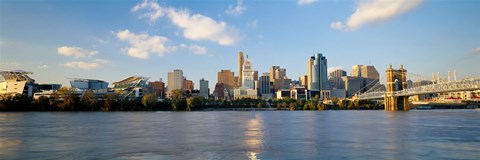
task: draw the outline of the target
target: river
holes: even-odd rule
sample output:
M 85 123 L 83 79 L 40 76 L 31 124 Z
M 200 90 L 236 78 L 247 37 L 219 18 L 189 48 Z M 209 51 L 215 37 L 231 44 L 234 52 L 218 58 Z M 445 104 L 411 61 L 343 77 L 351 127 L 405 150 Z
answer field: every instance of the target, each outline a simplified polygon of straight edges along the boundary
M 435 110 L 399 112 L 371 111 L 222 111 L 200 112 L 34 112 L 0 113 L 0 159 L 160 159 L 480 159 L 480 110 Z

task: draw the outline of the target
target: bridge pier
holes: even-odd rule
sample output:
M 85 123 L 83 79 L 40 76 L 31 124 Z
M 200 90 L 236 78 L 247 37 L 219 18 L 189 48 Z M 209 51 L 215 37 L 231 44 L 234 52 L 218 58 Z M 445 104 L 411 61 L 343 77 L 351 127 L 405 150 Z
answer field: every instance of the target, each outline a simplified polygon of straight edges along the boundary
M 407 80 L 406 76 L 407 70 L 403 69 L 403 65 L 400 65 L 400 69 L 397 70 L 393 69 L 391 65 L 390 64 L 388 68 L 386 71 L 386 89 L 387 89 L 384 97 L 385 109 L 387 111 L 396 111 L 401 110 L 405 111 L 410 109 L 407 105 L 408 103 L 408 97 L 402 96 L 395 96 L 395 91 L 399 91 L 407 88 Z

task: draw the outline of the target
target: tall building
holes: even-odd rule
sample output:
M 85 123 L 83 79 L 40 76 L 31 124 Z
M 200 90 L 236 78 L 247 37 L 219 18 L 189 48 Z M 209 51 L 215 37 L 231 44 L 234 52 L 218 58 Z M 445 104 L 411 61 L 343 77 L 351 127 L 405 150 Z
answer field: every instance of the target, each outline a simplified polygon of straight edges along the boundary
M 273 82 L 276 76 L 276 70 L 280 68 L 279 66 L 272 66 L 270 69 L 270 82 Z
M 279 68 L 275 70 L 275 79 L 284 79 L 286 76 L 286 69 L 284 68 Z
M 183 90 L 191 91 L 194 90 L 194 84 L 192 80 L 185 79 L 187 78 L 185 77 L 184 76 L 183 83 Z
M 176 69 L 172 72 L 168 72 L 168 88 L 168 92 L 170 92 L 177 89 L 183 89 L 183 83 L 184 85 L 183 79 L 184 81 L 183 71 L 179 69 Z
M 243 84 L 242 79 L 243 81 L 243 71 L 244 57 L 243 52 L 240 51 L 238 54 L 238 79 L 237 86 L 241 86 Z
M 255 70 L 254 72 L 253 70 L 253 77 L 254 81 L 258 80 L 259 76 L 258 73 L 259 72 Z
M 347 76 L 343 76 L 342 79 L 343 83 L 344 81 L 344 88 L 346 91 L 346 96 L 349 97 L 353 96 L 355 93 L 360 92 L 363 86 L 363 78 L 359 77 Z
M 309 90 L 313 89 L 310 87 L 313 87 L 309 84 L 313 81 L 311 81 L 312 77 L 312 69 L 314 61 L 314 57 L 313 56 L 311 57 L 307 60 L 307 78 L 306 82 L 307 82 L 306 86 L 308 90 Z
M 252 70 L 252 66 L 247 55 L 247 58 L 243 66 L 242 83 L 242 87 L 252 89 L 254 89 L 254 72 L 256 72 Z M 257 73 L 258 75 L 258 72 Z
M 209 95 L 209 86 L 208 88 L 209 81 L 204 79 L 205 78 L 201 78 L 199 83 L 200 85 L 200 91 L 199 96 L 204 97 L 208 99 Z
M 247 55 L 246 58 L 246 59 L 243 65 L 242 84 L 242 86 L 241 87 L 234 90 L 234 97 L 235 99 L 248 98 L 256 99 L 258 94 L 256 88 L 255 90 L 254 70 L 252 70 L 252 65 L 249 60 Z
M 235 80 L 234 73 L 229 70 L 220 70 L 222 71 L 218 72 L 217 81 L 217 83 L 223 83 L 224 87 L 228 89 L 233 89 L 235 87 L 235 83 L 234 78 Z
M 362 73 L 361 75 L 362 72 L 361 69 L 363 65 L 356 65 L 352 66 L 351 76 L 354 77 L 361 77 Z
M 364 78 L 375 79 L 379 79 L 379 74 L 375 67 L 371 65 L 366 65 L 361 67 L 361 74 L 360 76 Z
M 344 84 L 342 78 L 342 77 L 347 75 L 345 70 L 338 69 L 336 70 L 335 70 L 330 73 L 329 74 L 329 81 L 332 83 L 331 86 L 332 87 L 335 89 L 344 89 Z
M 216 83 L 215 88 L 213 94 L 215 98 L 215 99 L 220 100 L 220 99 L 225 100 L 230 99 L 229 93 L 227 87 L 226 89 L 225 84 L 221 83 Z
M 259 77 L 259 88 L 258 86 L 259 90 L 259 94 L 261 95 L 266 94 L 271 94 L 270 85 L 270 77 L 269 73 L 263 73 L 263 75 Z
M 165 83 L 160 80 L 161 81 L 148 82 L 148 85 L 152 88 L 153 92 L 154 95 L 159 98 L 164 98 L 165 94 Z
M 321 91 L 322 90 L 326 90 L 330 88 L 328 88 L 327 73 L 327 61 L 326 57 L 321 54 L 323 53 L 318 53 L 313 57 L 310 58 L 313 60 L 313 63 L 311 71 L 310 86 L 311 90 L 317 90 Z

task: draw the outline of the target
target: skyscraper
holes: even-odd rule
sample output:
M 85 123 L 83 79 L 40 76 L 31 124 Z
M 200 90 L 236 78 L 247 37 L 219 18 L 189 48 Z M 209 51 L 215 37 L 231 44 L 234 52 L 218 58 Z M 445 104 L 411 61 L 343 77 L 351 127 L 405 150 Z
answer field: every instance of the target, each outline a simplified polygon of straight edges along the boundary
M 184 78 L 183 75 L 183 71 L 179 69 L 176 69 L 172 72 L 168 72 L 168 92 L 170 92 L 177 89 L 183 89 L 183 83 Z
M 247 55 L 247 58 L 243 66 L 242 82 L 242 87 L 252 89 L 254 89 L 254 71 L 252 70 L 252 66 Z
M 234 72 L 232 72 L 229 70 L 220 70 L 222 71 L 218 72 L 217 83 L 223 83 L 225 87 L 225 88 L 229 89 L 229 90 L 234 88 L 235 85 L 234 80 Z
M 318 90 L 318 91 L 322 90 L 326 90 L 328 89 L 327 72 L 327 61 L 326 57 L 323 56 L 322 53 L 316 53 L 314 57 L 310 58 L 314 61 L 313 62 L 311 73 L 312 78 L 308 78 L 311 80 L 310 86 L 311 90 Z
M 188 91 L 194 90 L 194 84 L 192 80 L 189 80 L 185 78 L 187 77 L 184 77 L 183 84 L 183 90 L 190 90 Z
M 244 60 L 244 56 L 242 51 L 241 50 L 238 54 L 238 75 L 239 73 L 238 78 L 238 82 L 237 86 L 241 86 L 243 83 L 242 84 L 243 76 L 243 68 Z
M 312 70 L 314 59 L 315 57 L 313 56 L 311 57 L 307 60 L 307 81 L 306 79 L 307 84 L 306 86 L 308 90 L 312 90 L 311 89 L 312 86 L 310 85 L 312 77 Z
M 200 91 L 199 96 L 204 97 L 208 99 L 209 95 L 209 86 L 208 88 L 209 81 L 204 79 L 205 78 L 201 78 L 199 83 L 200 85 Z
M 259 77 L 259 82 L 258 80 L 259 86 L 259 93 L 260 95 L 267 94 L 271 94 L 270 85 L 270 78 L 269 73 L 263 73 L 262 76 Z
M 279 68 L 275 70 L 275 79 L 284 79 L 286 76 L 286 69 L 284 68 Z
M 274 80 L 276 77 L 276 70 L 280 68 L 279 66 L 272 66 L 270 69 L 270 82 L 274 82 Z

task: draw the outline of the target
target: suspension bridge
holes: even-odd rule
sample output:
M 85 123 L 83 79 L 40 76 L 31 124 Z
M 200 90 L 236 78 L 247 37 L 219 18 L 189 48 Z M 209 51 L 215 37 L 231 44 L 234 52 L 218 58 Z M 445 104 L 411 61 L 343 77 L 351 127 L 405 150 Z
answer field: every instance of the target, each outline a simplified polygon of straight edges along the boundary
M 453 81 L 450 80 L 450 72 L 447 80 L 441 81 L 437 72 L 437 81 L 432 74 L 432 81 L 428 81 L 424 77 L 413 74 L 410 75 L 411 79 L 415 79 L 415 83 L 411 80 L 407 81 L 407 71 L 401 64 L 399 70 L 393 69 L 390 64 L 386 71 L 386 74 L 384 78 L 386 77 L 385 88 L 380 87 L 376 87 L 363 93 L 357 93 L 356 98 L 360 100 L 368 100 L 383 99 L 385 104 L 385 110 L 391 111 L 400 110 L 409 110 L 408 103 L 408 97 L 410 96 L 431 94 L 451 92 L 471 91 L 480 90 L 480 77 L 472 77 L 460 80 L 456 80 L 456 73 Z M 374 85 L 380 85 L 380 80 L 376 81 Z

